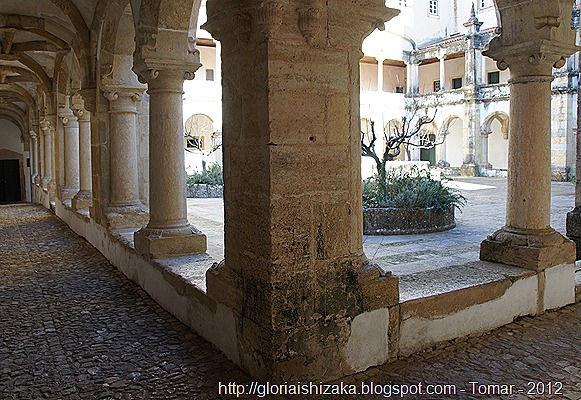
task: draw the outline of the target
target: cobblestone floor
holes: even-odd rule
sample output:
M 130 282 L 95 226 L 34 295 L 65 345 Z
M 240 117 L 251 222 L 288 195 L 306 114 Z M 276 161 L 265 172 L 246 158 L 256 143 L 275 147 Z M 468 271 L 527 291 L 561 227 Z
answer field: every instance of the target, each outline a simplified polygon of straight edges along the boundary
M 115 269 L 95 250 L 46 210 L 30 205 L 2 205 L 0 209 L 0 374 L 0 399 L 233 399 L 237 396 L 218 395 L 218 382 L 252 383 L 245 375 L 208 343 L 191 332 L 149 298 L 144 292 Z M 444 347 L 343 379 L 343 384 L 353 384 L 361 391 L 363 382 L 379 385 L 424 383 L 456 385 L 457 395 L 437 396 L 407 395 L 411 399 L 437 399 L 441 398 L 484 399 L 554 398 L 581 399 L 581 304 L 535 318 L 524 318 L 486 335 L 446 344 Z M 471 394 L 473 380 L 485 384 L 514 384 L 514 396 Z M 382 395 L 366 396 L 270 396 L 266 398 L 305 399 L 383 399 Z M 525 394 L 531 386 L 528 382 L 541 383 L 534 388 L 546 394 Z M 561 394 L 547 395 L 547 391 L 561 388 L 556 382 L 562 383 Z M 254 399 L 258 396 L 240 396 Z

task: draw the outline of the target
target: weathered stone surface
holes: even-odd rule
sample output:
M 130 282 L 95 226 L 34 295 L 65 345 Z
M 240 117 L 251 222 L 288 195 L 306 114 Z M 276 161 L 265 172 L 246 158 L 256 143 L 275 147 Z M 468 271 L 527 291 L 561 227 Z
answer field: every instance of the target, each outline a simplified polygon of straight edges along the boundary
M 337 377 L 353 371 L 342 359 L 341 350 L 347 343 L 353 319 L 368 306 L 397 303 L 397 279 L 360 279 L 359 269 L 363 266 L 361 204 L 359 93 L 359 63 L 362 41 L 379 23 L 396 15 L 397 11 L 386 8 L 383 1 L 330 2 L 317 4 L 319 20 L 305 20 L 304 2 L 295 0 L 262 2 L 210 0 L 207 4 L 208 22 L 203 26 L 221 41 L 224 97 L 223 145 L 225 180 L 225 261 L 207 273 L 208 295 L 220 303 L 233 308 L 237 318 L 241 366 L 256 376 L 275 380 Z M 363 300 L 363 287 L 378 286 L 368 292 L 373 299 Z
M 552 266 L 561 264 L 574 263 L 576 248 L 573 242 L 562 237 L 558 238 L 560 243 L 553 243 L 546 245 L 540 245 L 534 242 L 541 236 L 535 236 L 527 243 L 515 243 L 507 241 L 495 240 L 495 237 L 490 237 L 482 242 L 480 248 L 480 259 L 483 260 L 518 266 L 536 271 L 540 271 Z
M 134 238 L 135 240 L 135 248 L 144 255 L 153 258 L 162 258 L 192 254 L 196 254 L 205 253 L 207 246 L 206 236 L 199 232 L 193 231 L 189 234 L 185 234 L 174 236 L 165 236 L 161 229 L 158 234 L 154 231 L 147 234 L 136 234 Z

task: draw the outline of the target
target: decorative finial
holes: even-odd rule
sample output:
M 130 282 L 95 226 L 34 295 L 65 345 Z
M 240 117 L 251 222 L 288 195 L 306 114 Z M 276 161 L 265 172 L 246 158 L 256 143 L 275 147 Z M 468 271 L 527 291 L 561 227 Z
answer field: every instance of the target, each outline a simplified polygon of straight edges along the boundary
M 471 19 L 475 19 L 476 18 L 475 5 L 473 1 L 472 4 L 471 9 L 471 13 L 470 15 Z

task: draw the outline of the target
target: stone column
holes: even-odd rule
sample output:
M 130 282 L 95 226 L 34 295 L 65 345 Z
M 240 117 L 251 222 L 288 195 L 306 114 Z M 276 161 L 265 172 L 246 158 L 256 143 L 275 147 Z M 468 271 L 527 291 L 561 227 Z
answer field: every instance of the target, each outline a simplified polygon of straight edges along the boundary
M 575 242 L 576 246 L 576 260 L 581 260 L 581 90 L 578 90 L 577 99 L 577 116 L 576 143 L 576 171 L 575 175 L 577 179 L 575 185 L 575 205 L 574 209 L 567 213 L 566 226 L 566 231 L 567 237 Z M 577 53 L 577 66 L 579 71 L 581 71 L 581 57 L 579 57 L 579 53 Z M 578 82 L 578 89 L 581 88 L 581 82 Z M 578 43 L 580 40 L 578 37 L 577 39 Z
M 492 132 L 489 132 L 481 131 L 481 152 L 479 164 L 482 167 L 488 169 L 492 169 L 493 166 L 489 163 L 489 153 L 488 149 L 489 145 L 488 146 L 489 137 Z
M 79 126 L 78 119 L 74 114 L 69 105 L 69 97 L 67 97 L 65 105 L 60 113 L 61 121 L 63 125 L 64 135 L 64 184 L 61 191 L 61 200 L 65 203 L 70 206 L 74 195 L 78 192 L 79 188 Z
M 386 334 L 365 338 L 365 343 L 356 338 L 358 324 L 379 323 L 388 332 L 390 308 L 398 302 L 397 279 L 384 276 L 377 268 L 366 264 L 362 244 L 362 224 L 359 74 L 362 41 L 374 28 L 397 14 L 396 10 L 386 9 L 384 0 L 314 1 L 291 0 L 260 2 L 209 0 L 207 4 L 208 21 L 203 27 L 222 43 L 223 93 L 223 137 L 225 194 L 225 260 L 207 273 L 208 294 L 233 316 L 231 337 L 236 338 L 229 356 L 253 375 L 268 380 L 332 379 L 389 359 Z M 373 359 L 360 355 L 362 346 Z
M 38 177 L 38 134 L 32 130 L 28 132 L 31 140 L 30 143 L 31 173 L 31 185 L 33 186 L 37 183 Z
M 109 101 L 110 127 L 109 143 L 110 147 L 110 191 L 109 206 L 106 213 L 109 229 L 142 228 L 147 222 L 148 215 L 140 200 L 139 193 L 138 165 L 137 130 L 137 103 L 141 101 L 144 89 L 132 88 L 105 88 L 104 95 Z
M 479 83 L 480 70 L 481 68 L 480 64 L 482 57 L 480 53 L 480 49 L 483 44 L 480 29 L 483 24 L 476 16 L 474 3 L 472 3 L 471 15 L 468 21 L 463 25 L 467 28 L 468 34 L 468 48 L 465 53 L 465 80 L 463 85 L 465 94 L 464 113 L 465 111 L 464 138 L 464 144 L 463 148 L 464 158 L 461 168 L 461 174 L 467 176 L 478 176 L 480 173 L 480 168 L 477 157 L 481 146 L 479 131 L 480 131 L 480 108 L 476 97 L 477 93 L 476 88 Z
M 91 159 L 91 120 L 90 113 L 84 107 L 84 102 L 81 100 L 74 104 L 75 110 L 79 123 L 79 165 L 80 183 L 79 191 L 74 195 L 72 203 L 73 209 L 78 211 L 83 210 L 87 210 L 92 204 L 92 182 Z
M 406 61 L 407 75 L 407 94 L 413 96 L 419 94 L 419 68 L 420 62 L 416 60 L 414 56 L 410 56 L 410 60 Z
M 44 149 L 45 145 L 45 137 L 42 130 L 42 126 L 43 125 L 39 124 L 39 128 L 38 143 L 39 144 L 38 151 L 38 178 L 37 182 L 40 187 L 43 187 L 43 181 L 45 173 Z
M 156 72 L 156 76 L 148 78 L 148 92 L 150 99 L 149 164 L 150 194 L 149 221 L 146 227 L 135 233 L 135 248 L 143 254 L 155 258 L 160 258 L 188 254 L 205 253 L 207 248 L 205 236 L 188 222 L 187 215 L 185 162 L 183 142 L 183 119 L 182 106 L 183 84 L 185 78 L 192 79 L 194 74 L 180 70 L 161 70 Z
M 377 79 L 378 85 L 377 90 L 379 93 L 383 93 L 384 75 L 384 67 L 383 63 L 385 59 L 384 57 L 379 57 L 378 60 L 378 72 Z
M 440 77 L 440 91 L 445 91 L 446 89 L 446 77 L 445 62 L 446 58 L 445 54 L 443 54 L 439 56 L 439 63 L 440 69 L 439 73 Z
M 574 33 L 569 26 L 571 12 L 570 1 L 556 0 L 550 3 L 531 2 L 515 7 L 510 0 L 497 0 L 503 27 L 503 35 L 492 41 L 486 55 L 496 60 L 500 70 L 509 68 L 511 73 L 510 86 L 511 90 L 506 225 L 481 243 L 480 259 L 494 261 L 540 271 L 556 265 L 572 263 L 575 258 L 575 245 L 553 229 L 550 225 L 551 183 L 551 83 L 553 79 L 552 67 L 560 68 L 565 64 L 565 58 L 576 51 Z
M 56 197 L 64 201 L 63 194 L 65 183 L 65 160 L 64 125 L 61 114 L 64 110 L 64 106 L 59 108 L 55 124 L 55 130 L 53 136 L 53 147 L 54 155 L 53 159 L 54 169 L 54 173 L 53 178 L 55 182 Z
M 53 179 L 54 174 L 55 166 L 53 154 L 53 145 L 54 129 L 50 122 L 45 120 L 40 123 L 41 130 L 44 140 L 44 168 L 42 184 L 44 191 L 54 194 L 55 186 L 54 177 Z

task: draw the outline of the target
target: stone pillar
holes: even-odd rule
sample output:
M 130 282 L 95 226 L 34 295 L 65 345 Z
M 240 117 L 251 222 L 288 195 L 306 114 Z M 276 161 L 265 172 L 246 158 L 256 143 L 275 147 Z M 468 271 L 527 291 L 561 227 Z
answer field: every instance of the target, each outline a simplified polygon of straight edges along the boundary
M 577 179 L 575 185 L 575 205 L 574 209 L 567 213 L 566 226 L 566 231 L 567 237 L 575 242 L 576 246 L 576 260 L 581 260 L 581 90 L 578 90 L 577 99 L 577 118 L 576 141 L 576 171 L 575 175 Z M 579 57 L 579 53 L 577 53 L 577 66 L 579 71 L 581 71 L 581 57 Z M 581 88 L 581 82 L 578 82 L 578 89 Z
M 488 143 L 490 134 L 492 134 L 492 132 L 488 131 L 490 132 L 481 131 L 481 152 L 479 164 L 482 167 L 488 169 L 492 169 L 493 167 L 489 162 L 489 152 L 488 147 L 489 147 Z
M 209 0 L 207 4 L 208 21 L 203 27 L 222 43 L 223 93 L 223 137 L 225 194 L 225 260 L 207 273 L 208 294 L 233 316 L 229 357 L 253 375 L 266 380 L 328 380 L 383 363 L 390 357 L 386 334 L 357 339 L 359 323 L 379 323 L 387 334 L 390 314 L 398 300 L 397 279 L 384 276 L 377 268 L 366 264 L 362 244 L 361 165 L 359 95 L 359 65 L 362 41 L 374 28 L 397 14 L 397 10 L 387 9 L 383 0 L 310 2 L 308 7 L 302 0 L 256 2 L 233 0 Z
M 446 56 L 443 54 L 439 56 L 439 63 L 440 69 L 439 73 L 440 77 L 440 91 L 445 91 L 446 89 L 446 75 L 445 64 Z
M 145 208 L 140 201 L 139 192 L 138 165 L 137 130 L 137 103 L 141 101 L 143 94 L 143 89 L 133 88 L 104 88 L 104 95 L 109 101 L 110 124 L 109 129 L 110 133 L 109 138 L 110 151 L 109 155 L 110 171 L 110 190 L 109 205 L 106 212 L 107 224 L 109 229 L 142 228 L 147 222 L 148 216 Z
M 30 148 L 31 170 L 31 185 L 33 186 L 37 183 L 38 179 L 38 135 L 34 130 L 29 131 L 30 141 Z
M 384 67 L 383 63 L 385 59 L 386 58 L 380 57 L 378 59 L 378 72 L 377 79 L 378 85 L 377 90 L 380 94 L 381 93 L 385 90 L 383 90 L 384 80 Z
M 410 60 L 406 61 L 407 75 L 407 94 L 413 96 L 419 94 L 419 68 L 420 62 L 415 59 L 415 56 L 410 56 Z
M 143 254 L 155 258 L 160 258 L 188 254 L 205 253 L 207 248 L 205 236 L 188 222 L 187 215 L 185 162 L 183 142 L 183 119 L 182 106 L 183 84 L 185 78 L 193 79 L 193 74 L 182 70 L 159 70 L 155 77 L 148 78 L 148 93 L 150 97 L 149 166 L 150 192 L 149 221 L 146 227 L 135 233 L 135 248 Z
M 70 205 L 73 197 L 79 190 L 79 126 L 78 119 L 74 114 L 69 105 L 69 97 L 67 97 L 65 105 L 60 113 L 61 121 L 63 125 L 64 153 L 64 184 L 61 191 L 61 200 L 68 205 Z
M 218 40 L 216 43 L 215 51 L 216 61 L 216 66 L 215 81 L 221 85 L 222 77 L 221 55 L 221 44 Z
M 576 51 L 574 33 L 569 26 L 571 12 L 570 1 L 556 0 L 550 3 L 532 2 L 515 7 L 510 0 L 497 0 L 503 28 L 503 34 L 491 42 L 489 51 L 485 54 L 497 61 L 498 66 L 501 70 L 509 68 L 511 75 L 510 84 L 511 90 L 506 225 L 481 243 L 480 259 L 541 271 L 556 265 L 572 263 L 575 258 L 575 245 L 553 229 L 550 225 L 551 183 L 551 83 L 553 79 L 552 68 L 564 66 L 565 58 Z
M 53 156 L 54 172 L 53 179 L 55 182 L 56 188 L 56 197 L 64 201 L 62 194 L 65 184 L 65 155 L 64 132 L 64 125 L 61 114 L 65 108 L 60 106 L 55 123 L 55 129 L 53 137 L 53 144 L 54 158 Z
M 90 113 L 84 107 L 84 102 L 81 100 L 74 103 L 75 111 L 78 118 L 79 126 L 79 182 L 80 180 L 79 190 L 73 198 L 72 203 L 73 209 L 78 211 L 83 210 L 88 210 L 92 203 L 92 182 L 91 159 L 91 120 Z
M 55 163 L 53 155 L 54 133 L 54 128 L 50 121 L 45 120 L 40 123 L 40 125 L 44 139 L 44 171 L 42 184 L 45 191 L 49 193 L 51 198 L 53 198 L 55 193 L 55 187 L 56 187 L 54 179 Z M 52 120 L 57 120 L 53 116 Z
M 38 143 L 39 144 L 38 151 L 38 178 L 37 182 L 40 187 L 43 187 L 43 181 L 45 174 L 45 161 L 44 157 L 45 151 L 45 136 L 42 130 L 42 124 L 39 124 L 39 128 Z
M 474 3 L 472 3 L 471 15 L 469 20 L 464 24 L 468 32 L 467 38 L 468 42 L 468 48 L 465 53 L 465 79 L 463 84 L 465 93 L 466 102 L 464 104 L 465 120 L 464 129 L 464 142 L 463 151 L 464 159 L 461 168 L 461 174 L 467 176 L 478 176 L 480 173 L 477 156 L 481 147 L 480 124 L 480 108 L 476 96 L 476 88 L 479 82 L 482 57 L 480 53 L 480 49 L 483 45 L 480 33 L 480 29 L 483 23 L 478 20 L 475 12 Z

